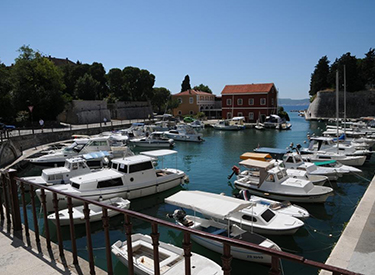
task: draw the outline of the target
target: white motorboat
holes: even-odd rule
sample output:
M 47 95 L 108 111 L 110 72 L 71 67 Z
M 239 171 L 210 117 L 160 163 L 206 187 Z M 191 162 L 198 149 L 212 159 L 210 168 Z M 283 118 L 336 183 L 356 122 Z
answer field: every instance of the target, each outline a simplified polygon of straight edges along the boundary
M 204 140 L 202 137 L 202 133 L 197 133 L 191 126 L 187 125 L 177 125 L 177 128 L 164 132 L 164 133 L 167 137 L 177 141 L 196 142 L 203 142 Z
M 292 153 L 288 153 L 283 156 L 283 162 L 286 168 L 296 169 L 305 171 L 311 175 L 322 175 L 327 176 L 329 180 L 337 180 L 338 178 L 353 172 L 359 173 L 361 170 L 353 167 L 342 165 L 335 167 L 326 167 L 318 166 L 314 163 L 310 162 L 305 162 L 300 154 L 294 152 Z
M 48 153 L 36 158 L 29 159 L 29 161 L 35 164 L 44 165 L 64 165 L 66 158 L 72 158 L 78 156 L 83 156 L 86 154 L 96 152 L 108 152 L 105 157 L 120 157 L 133 154 L 126 146 L 112 146 L 110 136 L 102 136 L 100 137 L 93 137 L 88 140 L 84 139 L 87 142 L 83 144 L 77 139 L 69 146 L 63 148 L 59 150 L 53 150 Z M 87 159 L 89 166 L 100 166 L 103 156 L 102 154 L 99 154 L 97 158 L 94 157 Z
M 152 238 L 148 235 L 138 234 L 131 235 L 134 270 L 136 274 L 148 274 L 152 275 L 155 274 L 154 268 L 153 247 Z M 171 244 L 159 241 L 159 247 L 158 245 L 160 274 L 165 275 L 175 275 L 184 274 L 185 268 L 184 250 Z M 205 257 L 195 253 L 191 253 L 191 275 L 218 275 L 223 274 L 221 267 L 213 261 Z M 123 242 L 119 240 L 111 246 L 112 253 L 126 266 L 128 266 L 128 252 L 127 241 Z
M 239 174 L 234 182 L 235 186 L 240 189 L 247 189 L 252 194 L 277 200 L 287 200 L 295 202 L 314 203 L 322 203 L 326 201 L 329 196 L 333 194 L 333 189 L 329 187 L 315 185 L 310 181 L 296 178 L 292 178 L 287 175 L 286 169 L 272 162 L 266 162 L 249 159 L 240 162 L 240 164 L 246 167 L 247 169 Z
M 153 132 L 148 135 L 148 136 L 140 138 L 135 138 L 130 140 L 129 142 L 133 145 L 138 147 L 155 148 L 172 148 L 174 145 L 174 140 L 172 139 L 167 138 L 164 136 L 164 132 Z
M 69 183 L 71 178 L 92 172 L 92 169 L 88 167 L 87 163 L 85 159 L 81 157 L 77 157 L 73 158 L 65 159 L 65 163 L 63 167 L 59 167 L 43 169 L 41 176 L 33 176 L 23 177 L 22 179 L 32 182 L 39 185 L 45 185 L 50 186 L 48 185 L 62 184 Z
M 222 236 L 247 242 L 258 245 L 262 247 L 281 251 L 280 247 L 275 243 L 269 239 L 255 233 L 251 233 L 244 230 L 235 224 L 230 226 L 226 224 L 209 219 L 188 215 L 181 209 L 176 209 L 173 215 L 169 215 L 169 217 L 173 217 L 179 225 L 188 227 L 194 229 L 200 230 L 204 232 L 220 236 Z M 235 258 L 242 260 L 247 261 L 265 264 L 271 264 L 271 256 L 265 253 L 258 252 L 248 249 L 232 246 L 231 249 L 231 255 Z M 223 253 L 223 244 L 218 241 L 212 240 L 192 234 L 191 237 L 195 242 L 211 250 L 221 254 Z
M 122 197 L 128 199 L 138 198 L 162 192 L 185 182 L 186 176 L 182 170 L 168 168 L 156 169 L 153 164 L 154 158 L 163 157 L 167 155 L 178 154 L 173 150 L 164 149 L 160 150 L 142 152 L 143 155 L 137 155 L 121 158 L 113 159 L 110 168 L 105 168 L 97 172 L 94 172 L 69 179 L 71 183 L 50 187 L 56 190 L 61 191 L 67 194 L 73 194 L 77 196 L 94 200 L 104 200 L 116 197 Z M 52 192 L 45 190 L 47 210 L 53 210 L 53 205 L 52 200 L 53 196 Z M 65 195 L 57 194 L 60 209 L 66 207 L 67 203 L 67 199 Z M 75 205 L 83 204 L 81 200 L 72 199 L 73 203 Z M 35 191 L 40 199 L 40 190 Z
M 281 202 L 264 198 L 259 196 L 251 195 L 249 191 L 247 190 L 240 190 L 240 197 L 247 201 L 268 205 L 270 209 L 271 209 L 275 212 L 278 212 L 283 214 L 292 216 L 303 220 L 308 218 L 310 215 L 308 211 L 304 208 L 294 204 L 292 204 L 288 201 L 283 201 Z
M 194 121 L 188 124 L 189 125 L 193 128 L 198 129 L 204 129 L 204 125 L 205 126 L 203 122 L 199 120 L 194 120 Z
M 308 173 L 306 170 L 300 169 L 290 168 L 285 165 L 284 165 L 283 161 L 272 159 L 272 156 L 268 154 L 260 153 L 254 153 L 248 152 L 241 155 L 240 158 L 244 160 L 247 159 L 251 159 L 263 161 L 273 162 L 277 162 L 277 164 L 283 167 L 286 167 L 288 176 L 296 178 L 303 179 L 311 181 L 314 185 L 323 185 L 327 180 L 328 182 L 328 177 L 324 175 L 312 174 Z
M 358 167 L 363 166 L 366 160 L 366 156 L 362 155 L 356 156 L 348 156 L 344 154 L 340 153 L 329 152 L 323 151 L 317 151 L 310 154 L 303 154 L 302 157 L 305 162 L 320 162 L 325 161 L 334 160 L 341 163 L 341 164 L 350 166 L 354 166 Z
M 244 122 L 245 118 L 243 117 L 234 117 L 231 119 L 221 120 L 214 124 L 213 127 L 215 129 L 220 130 L 233 131 L 244 130 L 245 128 Z
M 174 205 L 184 208 L 191 209 L 202 214 L 207 218 L 211 218 L 217 221 L 226 224 L 235 224 L 244 230 L 260 234 L 275 235 L 292 235 L 305 224 L 300 219 L 271 210 L 269 205 L 255 203 L 228 196 L 200 191 L 179 191 L 179 192 L 165 199 L 165 202 Z
M 262 123 L 263 127 L 268 128 L 282 130 L 286 130 L 290 129 L 292 125 L 289 123 L 288 123 L 279 116 L 277 115 L 273 114 L 271 115 L 266 117 L 264 122 Z
M 120 197 L 116 197 L 110 199 L 101 201 L 101 203 L 119 208 L 120 209 L 129 209 L 130 201 L 124 199 Z M 102 220 L 102 207 L 94 204 L 88 204 L 89 212 L 90 222 L 94 222 Z M 84 206 L 79 206 L 72 208 L 72 216 L 74 224 L 82 224 L 86 222 L 84 212 Z M 70 224 L 69 208 L 58 211 L 60 225 L 62 226 Z M 112 217 L 119 214 L 121 213 L 111 209 L 107 210 L 108 217 Z M 47 218 L 56 224 L 56 217 L 55 213 L 53 213 L 49 215 L 48 214 Z

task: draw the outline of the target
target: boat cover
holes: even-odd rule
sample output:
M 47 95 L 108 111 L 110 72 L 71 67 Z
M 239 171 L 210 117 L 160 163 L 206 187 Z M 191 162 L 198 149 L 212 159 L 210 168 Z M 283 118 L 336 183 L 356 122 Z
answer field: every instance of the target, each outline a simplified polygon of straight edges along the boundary
M 255 152 L 262 153 L 277 154 L 282 155 L 291 152 L 290 150 L 284 149 L 275 148 L 269 147 L 261 147 L 254 149 Z
M 274 162 L 270 162 L 255 160 L 251 159 L 247 159 L 240 162 L 238 163 L 241 165 L 253 167 L 257 168 L 268 169 L 269 167 L 273 167 L 275 165 Z
M 244 160 L 249 159 L 251 159 L 263 161 L 267 161 L 272 159 L 272 156 L 270 154 L 264 153 L 258 153 L 246 152 L 240 156 L 240 159 Z
M 216 218 L 223 219 L 228 216 L 232 213 L 249 206 L 252 205 L 252 202 L 247 201 L 227 196 L 211 193 L 200 191 L 181 191 L 165 199 L 166 203 L 189 209 L 193 210 L 202 214 L 211 216 Z
M 139 154 L 145 155 L 151 157 L 157 157 L 169 155 L 178 153 L 176 152 L 178 151 L 166 149 L 160 149 L 162 150 L 158 150 L 146 151 L 142 152 Z
M 87 160 L 96 159 L 107 157 L 111 155 L 108 151 L 97 151 L 99 152 L 94 152 L 88 153 L 83 155 L 83 158 Z

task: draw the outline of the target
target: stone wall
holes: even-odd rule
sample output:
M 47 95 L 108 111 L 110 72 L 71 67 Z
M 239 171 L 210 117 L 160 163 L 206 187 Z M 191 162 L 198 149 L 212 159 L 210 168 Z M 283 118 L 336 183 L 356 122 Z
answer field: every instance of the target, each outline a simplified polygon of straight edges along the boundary
M 104 118 L 108 123 L 113 119 L 125 120 L 126 119 L 144 119 L 149 117 L 152 117 L 153 111 L 150 105 L 146 102 L 118 102 L 108 105 L 106 101 L 74 100 L 67 106 L 65 111 L 58 115 L 57 119 L 62 122 L 73 124 L 84 124 L 104 122 Z
M 361 91 L 359 92 L 349 93 L 348 91 L 346 94 L 346 118 L 358 118 L 368 116 L 375 116 L 375 91 Z M 315 100 L 310 104 L 306 114 L 306 119 L 334 118 L 336 117 L 336 91 L 322 91 L 317 93 Z M 339 93 L 339 117 L 342 118 L 344 117 L 344 94 L 341 90 Z

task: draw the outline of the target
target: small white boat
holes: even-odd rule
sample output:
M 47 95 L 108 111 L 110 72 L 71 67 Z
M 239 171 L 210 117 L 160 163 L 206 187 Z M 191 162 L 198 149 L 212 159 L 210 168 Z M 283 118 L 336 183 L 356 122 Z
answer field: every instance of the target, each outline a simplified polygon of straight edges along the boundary
M 235 224 L 230 226 L 227 224 L 222 223 L 209 219 L 188 215 L 181 209 L 176 209 L 173 215 L 168 215 L 175 219 L 177 224 L 208 233 L 222 236 L 247 242 L 271 249 L 281 251 L 280 247 L 275 243 L 269 239 L 257 234 L 245 231 Z M 243 248 L 232 246 L 230 252 L 233 257 L 241 260 L 265 264 L 271 264 L 271 256 L 267 254 Z M 191 237 L 197 243 L 207 248 L 220 254 L 223 254 L 223 243 L 192 234 Z
M 115 206 L 120 209 L 129 209 L 130 201 L 119 197 L 106 200 L 100 202 L 107 205 Z M 90 222 L 98 221 L 102 219 L 102 207 L 94 204 L 89 204 L 89 208 L 90 212 L 89 211 Z M 80 224 L 85 223 L 84 206 L 80 206 L 72 208 L 73 214 L 72 212 L 73 220 L 74 224 Z M 60 224 L 62 226 L 70 224 L 69 209 L 63 209 L 58 212 Z M 112 217 L 119 214 L 121 213 L 111 209 L 107 209 L 108 217 Z M 47 216 L 47 218 L 56 224 L 56 217 L 55 213 L 54 213 Z
M 131 236 L 132 244 L 133 258 L 134 270 L 136 274 L 148 274 L 152 275 L 155 274 L 154 270 L 153 247 L 152 240 L 150 236 L 137 233 Z M 184 274 L 185 268 L 184 250 L 171 244 L 169 244 L 159 241 L 159 245 L 158 249 L 159 253 L 159 260 L 160 274 L 165 275 L 177 275 Z M 213 261 L 205 257 L 195 253 L 192 253 L 191 259 L 191 275 L 218 275 L 223 274 L 221 267 Z M 111 252 L 126 266 L 128 266 L 128 260 L 127 241 L 123 242 L 119 240 L 111 246 Z
M 293 235 L 298 229 L 304 225 L 302 221 L 292 216 L 273 211 L 267 204 L 261 204 L 223 195 L 199 191 L 179 191 L 179 192 L 165 199 L 165 202 L 177 206 L 184 208 L 191 209 L 202 214 L 206 217 L 225 224 L 235 224 L 244 230 L 260 234 L 275 235 Z
M 129 140 L 130 144 L 131 144 L 135 146 L 149 148 L 172 148 L 174 145 L 174 140 L 172 139 L 167 138 L 164 136 L 164 132 L 153 132 L 148 135 L 148 136 L 140 138 L 136 138 Z
M 188 125 L 177 125 L 177 128 L 164 132 L 164 133 L 167 137 L 172 139 L 176 141 L 195 142 L 203 142 L 204 140 L 202 137 L 202 133 L 198 133 L 195 129 Z
M 45 185 L 50 186 L 48 185 L 62 184 L 69 183 L 71 178 L 92 172 L 93 170 L 89 168 L 85 159 L 80 157 L 76 157 L 74 158 L 66 159 L 63 167 L 49 168 L 42 170 L 42 176 L 33 176 L 23 177 L 22 179 L 32 182 L 39 185 Z
M 303 220 L 308 218 L 310 215 L 308 211 L 304 208 L 294 204 L 292 204 L 288 201 L 283 201 L 281 202 L 264 198 L 257 196 L 249 194 L 251 193 L 247 190 L 240 190 L 240 195 L 244 200 L 267 205 L 275 212 L 278 212 L 283 214 L 292 216 Z
M 239 162 L 248 169 L 239 174 L 234 182 L 235 186 L 240 189 L 247 189 L 252 194 L 277 200 L 287 200 L 295 202 L 314 203 L 324 203 L 327 199 L 327 198 L 333 194 L 333 189 L 329 187 L 315 185 L 310 181 L 296 178 L 292 178 L 287 175 L 286 169 L 273 162 L 266 162 L 249 159 Z
M 194 121 L 188 124 L 189 125 L 193 128 L 198 129 L 204 129 L 205 126 L 203 122 L 199 120 L 194 120 Z
M 350 166 L 354 166 L 358 167 L 363 166 L 366 160 L 366 156 L 362 155 L 356 156 L 349 156 L 344 154 L 331 152 L 321 151 L 317 151 L 310 154 L 303 154 L 302 157 L 304 161 L 311 162 L 320 162 L 325 161 L 334 160 L 341 163 L 341 164 Z
M 122 197 L 128 199 L 137 198 L 159 193 L 185 183 L 186 177 L 185 173 L 181 170 L 168 168 L 156 169 L 154 165 L 154 160 L 159 157 L 162 158 L 168 155 L 177 154 L 177 151 L 165 149 L 141 152 L 141 154 L 122 158 L 117 158 L 112 160 L 110 168 L 104 168 L 98 172 L 94 172 L 75 177 L 70 179 L 70 184 L 57 185 L 52 187 L 55 190 L 61 191 L 67 194 L 72 194 L 77 196 L 95 200 L 103 199 L 104 200 L 116 197 Z M 53 210 L 53 193 L 46 189 L 46 206 L 48 210 Z M 67 204 L 67 199 L 65 195 L 57 194 L 59 202 L 59 208 L 65 208 Z M 73 199 L 73 204 L 78 205 L 82 204 L 82 200 Z M 39 189 L 35 191 L 40 200 L 41 193 Z
M 213 128 L 218 130 L 233 131 L 244 130 L 245 128 L 244 122 L 245 118 L 243 117 L 234 117 L 231 119 L 221 120 L 214 124 L 213 127 Z

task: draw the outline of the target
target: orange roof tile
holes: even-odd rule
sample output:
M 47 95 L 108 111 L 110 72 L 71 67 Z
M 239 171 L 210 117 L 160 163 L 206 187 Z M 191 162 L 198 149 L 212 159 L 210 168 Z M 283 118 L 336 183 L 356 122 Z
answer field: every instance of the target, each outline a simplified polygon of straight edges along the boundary
M 177 96 L 184 95 L 212 95 L 212 94 L 205 92 L 194 90 L 186 90 L 188 91 L 184 91 L 177 94 L 174 94 L 174 96 L 179 95 Z
M 232 85 L 226 85 L 223 90 L 221 94 L 236 94 L 255 93 L 268 93 L 274 85 L 273 83 L 265 83 L 263 84 L 252 84 Z

